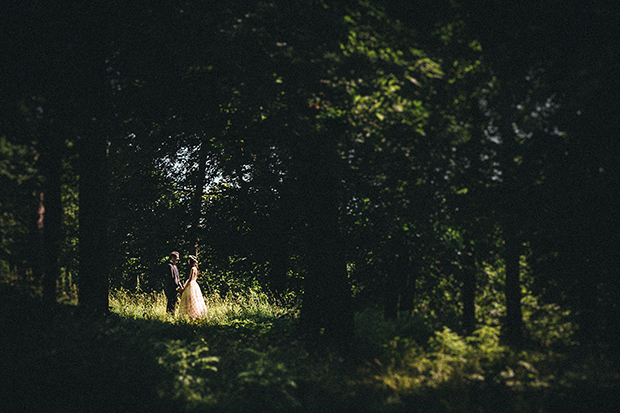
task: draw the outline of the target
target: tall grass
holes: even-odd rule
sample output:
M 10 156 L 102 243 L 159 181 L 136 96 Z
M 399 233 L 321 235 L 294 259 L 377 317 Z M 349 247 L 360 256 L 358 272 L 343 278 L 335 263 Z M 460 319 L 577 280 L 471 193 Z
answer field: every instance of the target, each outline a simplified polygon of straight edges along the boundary
M 163 321 L 169 321 L 170 317 L 166 312 L 166 298 L 164 294 L 159 292 L 143 293 L 136 293 L 123 289 L 111 290 L 109 296 L 109 304 L 111 311 L 124 317 L 133 318 L 157 319 Z
M 234 320 L 245 319 L 253 319 L 258 320 L 274 318 L 278 317 L 290 311 L 291 309 L 277 305 L 275 300 L 263 293 L 258 293 L 250 289 L 247 293 L 234 295 L 230 294 L 224 297 L 217 295 L 213 295 L 207 296 L 205 300 L 208 312 L 207 319 L 210 324 L 228 324 Z
M 291 343 L 285 332 L 289 330 L 290 318 L 280 317 L 295 310 L 294 306 L 281 306 L 272 298 L 265 294 L 251 290 L 245 292 L 225 295 L 209 294 L 204 296 L 208 315 L 199 319 L 191 320 L 185 317 L 166 314 L 166 296 L 162 293 L 134 293 L 123 290 L 111 291 L 110 302 L 112 312 L 118 314 L 128 327 L 133 322 L 140 326 L 141 341 L 150 341 L 159 364 L 165 372 L 156 386 L 162 397 L 179 402 L 188 410 L 218 407 L 218 411 L 253 411 L 260 405 L 267 411 L 299 407 L 296 390 L 301 350 L 299 346 Z
M 256 321 L 276 318 L 295 310 L 289 306 L 279 306 L 274 299 L 263 293 L 250 290 L 244 293 L 230 294 L 223 297 L 217 294 L 211 294 L 204 296 L 207 311 L 207 315 L 200 319 L 192 320 L 176 315 L 171 315 L 166 312 L 166 297 L 162 292 L 140 293 L 135 293 L 121 289 L 110 292 L 109 300 L 111 311 L 123 317 L 153 319 L 176 323 L 189 322 L 202 325 L 228 325 L 234 322 L 251 319 Z

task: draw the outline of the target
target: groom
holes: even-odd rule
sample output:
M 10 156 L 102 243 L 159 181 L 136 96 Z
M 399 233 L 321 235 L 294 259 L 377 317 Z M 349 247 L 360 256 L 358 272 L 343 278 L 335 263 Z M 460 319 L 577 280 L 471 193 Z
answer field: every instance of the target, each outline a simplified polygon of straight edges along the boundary
M 179 260 L 179 252 L 174 251 L 169 254 L 169 260 L 165 266 L 166 270 L 164 285 L 164 289 L 167 300 L 167 313 L 174 315 L 178 292 L 182 287 L 179 276 L 179 272 L 177 267 L 177 263 Z

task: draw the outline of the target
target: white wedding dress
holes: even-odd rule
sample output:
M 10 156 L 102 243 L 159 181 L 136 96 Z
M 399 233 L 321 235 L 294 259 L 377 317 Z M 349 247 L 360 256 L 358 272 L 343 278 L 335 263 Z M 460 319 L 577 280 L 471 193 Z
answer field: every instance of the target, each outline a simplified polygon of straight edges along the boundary
M 183 293 L 181 297 L 178 316 L 187 316 L 192 319 L 200 318 L 206 316 L 207 310 L 203 295 L 197 281 L 198 275 L 198 271 L 196 267 L 191 267 L 190 278 L 186 281 Z

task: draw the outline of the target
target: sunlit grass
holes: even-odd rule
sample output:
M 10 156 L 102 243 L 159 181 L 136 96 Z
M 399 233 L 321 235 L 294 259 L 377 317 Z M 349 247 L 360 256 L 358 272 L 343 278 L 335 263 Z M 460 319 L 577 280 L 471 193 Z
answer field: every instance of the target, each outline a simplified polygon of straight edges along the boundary
M 234 295 L 230 294 L 224 297 L 217 295 L 206 296 L 205 300 L 207 307 L 207 321 L 212 324 L 227 324 L 235 320 L 244 319 L 264 319 L 275 318 L 289 311 L 288 309 L 276 305 L 274 300 L 265 294 L 255 292 L 250 289 L 247 293 L 239 295 Z
M 217 294 L 212 294 L 204 296 L 207 309 L 207 315 L 200 319 L 191 321 L 186 318 L 176 315 L 172 316 L 166 313 L 166 297 L 162 292 L 140 293 L 133 293 L 126 290 L 115 290 L 110 292 L 109 300 L 111 311 L 123 317 L 134 318 L 155 319 L 174 323 L 181 322 L 188 322 L 211 325 L 226 325 L 235 321 L 248 319 L 257 320 L 272 319 L 292 311 L 290 307 L 277 306 L 274 299 L 263 293 L 258 293 L 252 290 L 242 294 L 229 294 L 223 297 Z
M 141 318 L 165 320 L 169 318 L 165 311 L 166 307 L 166 298 L 164 294 L 155 292 L 151 293 L 133 293 L 126 290 L 120 289 L 110 291 L 109 300 L 109 304 L 111 311 L 124 317 L 133 318 Z

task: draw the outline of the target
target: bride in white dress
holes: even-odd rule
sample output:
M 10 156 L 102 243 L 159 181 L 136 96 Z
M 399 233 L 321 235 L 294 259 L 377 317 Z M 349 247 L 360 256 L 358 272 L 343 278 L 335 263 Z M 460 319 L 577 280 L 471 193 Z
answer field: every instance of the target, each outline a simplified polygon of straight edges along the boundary
M 197 282 L 198 274 L 198 262 L 196 257 L 190 254 L 188 262 L 191 266 L 190 275 L 182 289 L 183 292 L 181 297 L 178 316 L 187 316 L 192 319 L 200 318 L 206 316 L 207 310 L 201 290 Z

